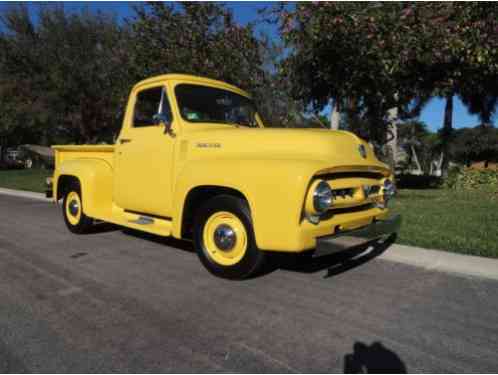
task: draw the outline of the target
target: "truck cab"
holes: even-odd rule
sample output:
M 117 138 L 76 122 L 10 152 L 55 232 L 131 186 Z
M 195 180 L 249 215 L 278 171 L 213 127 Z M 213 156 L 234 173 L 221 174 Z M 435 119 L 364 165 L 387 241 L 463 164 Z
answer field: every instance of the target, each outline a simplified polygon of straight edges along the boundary
M 172 74 L 154 77 L 135 84 L 130 94 L 121 130 L 115 145 L 54 146 L 56 167 L 52 182 L 54 201 L 61 201 L 65 224 L 73 233 L 87 233 L 96 219 L 160 235 L 192 240 L 201 261 L 212 274 L 229 278 L 245 278 L 261 270 L 269 251 L 298 253 L 320 248 L 337 251 L 336 238 L 355 233 L 355 237 L 377 238 L 396 232 L 400 223 L 400 217 L 389 218 L 389 202 L 396 193 L 390 168 L 378 160 L 368 144 L 350 132 L 321 129 L 278 129 L 265 127 L 249 94 L 224 82 L 193 76 Z

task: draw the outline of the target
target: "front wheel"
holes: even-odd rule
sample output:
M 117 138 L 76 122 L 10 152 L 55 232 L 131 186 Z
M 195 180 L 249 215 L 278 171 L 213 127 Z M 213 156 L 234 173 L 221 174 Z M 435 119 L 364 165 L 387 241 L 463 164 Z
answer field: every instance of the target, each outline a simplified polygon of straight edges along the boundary
M 255 275 L 263 269 L 265 261 L 265 253 L 259 250 L 256 245 L 250 212 L 246 200 L 227 195 L 220 195 L 209 200 L 197 213 L 194 225 L 194 242 L 197 254 L 205 267 L 213 274 L 220 277 L 231 279 L 243 279 Z
M 65 224 L 72 233 L 81 234 L 90 232 L 93 225 L 93 220 L 84 214 L 83 209 L 81 195 L 81 190 L 79 184 L 73 183 L 64 196 L 63 205 L 62 210 Z

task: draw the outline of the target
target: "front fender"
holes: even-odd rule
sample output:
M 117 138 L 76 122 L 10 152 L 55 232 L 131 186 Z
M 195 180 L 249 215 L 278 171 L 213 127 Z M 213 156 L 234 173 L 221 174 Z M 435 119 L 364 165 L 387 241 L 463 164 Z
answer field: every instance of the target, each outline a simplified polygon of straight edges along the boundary
M 58 197 L 59 179 L 63 176 L 70 176 L 75 177 L 79 180 L 81 189 L 83 209 L 86 215 L 95 218 L 104 218 L 108 216 L 112 200 L 113 182 L 112 168 L 106 161 L 98 159 L 73 159 L 64 162 L 58 167 L 54 176 L 54 197 Z
M 298 230 L 305 195 L 311 178 L 317 171 L 326 167 L 325 163 L 318 161 L 284 160 L 195 160 L 186 164 L 177 178 L 174 194 L 174 214 L 173 233 L 174 237 L 180 237 L 184 204 L 189 191 L 200 186 L 215 186 L 226 187 L 237 190 L 246 197 L 251 211 L 256 241 L 259 248 L 266 250 L 295 251 L 300 249 Z

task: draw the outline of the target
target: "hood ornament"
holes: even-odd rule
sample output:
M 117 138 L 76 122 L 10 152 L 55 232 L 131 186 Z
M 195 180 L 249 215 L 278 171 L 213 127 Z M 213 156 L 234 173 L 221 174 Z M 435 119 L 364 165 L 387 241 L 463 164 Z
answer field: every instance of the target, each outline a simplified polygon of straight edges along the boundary
M 358 147 L 358 150 L 362 158 L 366 158 L 367 156 L 367 154 L 365 146 L 362 144 L 361 143 Z

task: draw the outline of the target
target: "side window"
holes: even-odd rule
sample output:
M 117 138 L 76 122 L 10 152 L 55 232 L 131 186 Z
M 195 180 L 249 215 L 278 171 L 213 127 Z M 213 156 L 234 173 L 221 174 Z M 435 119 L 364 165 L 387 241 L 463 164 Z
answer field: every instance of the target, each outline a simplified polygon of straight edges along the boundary
M 137 95 L 134 111 L 133 127 L 140 127 L 153 126 L 157 124 L 153 117 L 159 113 L 164 114 L 169 122 L 172 119 L 170 106 L 164 87 L 154 87 L 156 88 L 147 89 L 139 92 Z

